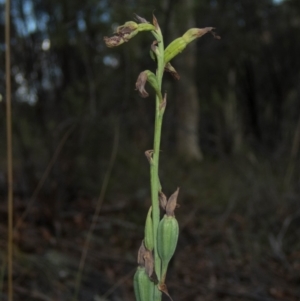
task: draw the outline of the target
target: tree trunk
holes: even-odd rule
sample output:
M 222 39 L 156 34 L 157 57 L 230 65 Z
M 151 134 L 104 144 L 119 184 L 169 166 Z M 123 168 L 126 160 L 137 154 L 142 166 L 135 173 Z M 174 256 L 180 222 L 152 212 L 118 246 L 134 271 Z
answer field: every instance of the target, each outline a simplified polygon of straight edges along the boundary
M 225 120 L 226 126 L 226 130 L 228 133 L 227 141 L 228 140 L 230 152 L 235 153 L 239 153 L 242 148 L 243 137 L 242 132 L 242 127 L 237 106 L 237 102 L 235 90 L 236 82 L 236 73 L 234 69 L 230 69 L 228 73 L 228 93 L 226 101 L 223 109 L 224 113 Z
M 188 161 L 201 161 L 203 158 L 199 143 L 199 114 L 200 108 L 194 74 L 196 62 L 196 42 L 192 42 L 187 47 L 182 54 L 180 54 L 178 59 L 175 59 L 176 67 L 181 77 L 177 84 L 176 102 L 178 114 L 177 131 L 177 152 Z M 189 0 L 184 1 L 180 0 L 177 5 L 175 27 L 176 37 L 180 36 L 190 28 L 195 27 L 193 12 L 193 1 Z

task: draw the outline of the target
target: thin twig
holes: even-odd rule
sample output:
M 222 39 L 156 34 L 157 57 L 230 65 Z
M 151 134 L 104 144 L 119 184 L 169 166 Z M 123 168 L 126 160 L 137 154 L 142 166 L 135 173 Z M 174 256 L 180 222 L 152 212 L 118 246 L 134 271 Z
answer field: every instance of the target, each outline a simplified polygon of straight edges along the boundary
M 6 116 L 7 138 L 7 165 L 8 187 L 8 242 L 7 246 L 8 276 L 8 300 L 11 301 L 13 300 L 13 168 L 12 145 L 12 134 L 11 99 L 11 84 L 10 61 L 10 0 L 6 0 L 5 23 L 5 34 L 6 54 L 5 58 L 6 72 Z
M 98 217 L 99 216 L 103 201 L 107 189 L 111 174 L 115 161 L 117 153 L 119 141 L 119 127 L 118 122 L 115 126 L 115 133 L 114 137 L 113 146 L 110 159 L 108 168 L 104 177 L 99 197 L 97 202 L 95 211 L 92 219 L 92 223 L 89 229 L 85 242 L 82 253 L 76 278 L 75 289 L 73 300 L 75 301 L 77 300 L 80 287 L 81 283 L 82 276 L 85 263 L 92 235 L 97 223 Z

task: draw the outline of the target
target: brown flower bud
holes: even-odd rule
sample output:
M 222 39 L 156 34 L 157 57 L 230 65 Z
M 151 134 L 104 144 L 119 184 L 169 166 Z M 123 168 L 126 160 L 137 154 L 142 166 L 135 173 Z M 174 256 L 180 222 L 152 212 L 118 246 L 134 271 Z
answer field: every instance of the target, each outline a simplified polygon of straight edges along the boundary
M 149 83 L 155 91 L 159 97 L 161 101 L 162 99 L 161 93 L 158 86 L 157 79 L 154 73 L 148 70 L 145 70 L 139 74 L 136 84 L 136 90 L 138 90 L 141 96 L 144 97 L 144 98 L 149 96 L 148 92 L 145 89 L 145 85 L 148 80 Z
M 136 20 L 140 23 L 149 23 L 145 18 L 138 16 L 140 15 L 135 14 Z
M 159 202 L 162 209 L 165 210 L 166 208 L 167 202 L 167 198 L 165 194 L 161 191 L 159 193 Z
M 110 48 L 119 46 L 120 45 L 124 43 L 126 41 L 120 36 L 111 36 L 113 37 L 108 38 L 110 37 L 104 37 L 104 39 L 106 46 Z
M 138 90 L 141 96 L 141 97 L 145 98 L 149 96 L 149 95 L 145 89 L 145 85 L 148 77 L 146 72 L 144 71 L 139 74 L 136 84 L 136 90 Z
M 138 254 L 137 261 L 139 265 L 144 267 L 145 265 L 144 261 L 144 257 L 146 253 L 147 250 L 146 249 L 144 243 L 144 242 L 143 240 L 139 249 Z
M 170 64 L 170 63 L 169 61 L 165 66 L 165 70 L 164 68 L 165 71 L 170 73 L 172 77 L 176 79 L 177 80 L 181 79 L 180 78 L 179 74 L 177 72 L 174 67 Z
M 166 207 L 166 215 L 169 216 L 175 216 L 174 212 L 176 207 L 177 207 L 177 199 L 179 191 L 179 188 L 177 188 L 177 190 L 172 194 L 168 200 Z

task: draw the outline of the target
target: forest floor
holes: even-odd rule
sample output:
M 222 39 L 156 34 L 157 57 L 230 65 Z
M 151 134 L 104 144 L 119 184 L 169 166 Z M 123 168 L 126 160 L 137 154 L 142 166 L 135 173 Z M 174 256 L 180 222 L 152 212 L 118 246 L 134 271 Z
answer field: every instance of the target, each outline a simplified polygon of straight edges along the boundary
M 180 225 L 180 236 L 176 252 L 169 269 L 166 283 L 173 300 L 206 301 L 220 300 L 295 301 L 300 300 L 300 209 L 299 194 L 283 192 L 279 198 L 268 178 L 268 185 L 262 184 L 261 178 L 251 185 L 243 180 L 238 183 L 234 176 L 230 181 L 234 184 L 236 193 L 232 193 L 233 186 L 224 185 L 228 194 L 225 201 L 215 201 L 220 197 L 224 198 L 224 191 L 219 182 L 208 187 L 208 179 L 201 182 L 207 189 L 200 195 L 188 187 L 185 193 L 183 184 L 176 216 Z M 74 300 L 74 291 L 80 259 L 98 198 L 79 197 L 64 208 L 60 208 L 59 214 L 53 215 L 53 203 L 46 204 L 40 200 L 34 203 L 28 216 L 15 233 L 14 264 L 14 287 L 15 301 L 39 300 L 44 301 L 65 301 Z M 150 201 L 147 197 L 118 196 L 114 195 L 104 201 L 90 244 L 77 300 L 94 301 L 126 301 L 133 300 L 132 278 L 136 268 L 136 259 L 137 251 L 143 238 L 143 224 Z M 0 300 L 7 301 L 7 278 L 4 265 L 7 232 L 6 219 L 7 211 L 5 201 L 0 200 Z M 28 200 L 15 198 L 15 219 L 17 220 L 26 207 Z M 188 182 L 195 186 L 198 177 Z M 251 186 L 251 190 L 245 193 L 245 189 Z

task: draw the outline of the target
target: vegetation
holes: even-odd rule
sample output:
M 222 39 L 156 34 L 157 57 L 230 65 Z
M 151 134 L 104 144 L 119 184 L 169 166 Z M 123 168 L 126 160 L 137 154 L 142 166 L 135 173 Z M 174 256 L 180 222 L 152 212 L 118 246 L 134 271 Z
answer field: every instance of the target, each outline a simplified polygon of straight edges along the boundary
M 180 37 L 174 40 L 164 49 L 164 41 L 162 33 L 155 16 L 153 16 L 153 25 L 149 23 L 146 19 L 136 16 L 139 23 L 130 21 L 117 28 L 114 36 L 110 37 L 104 37 L 105 42 L 108 47 L 115 47 L 127 42 L 139 32 L 144 31 L 151 31 L 155 38 L 151 46 L 150 55 L 157 64 L 156 75 L 152 72 L 148 70 L 141 72 L 136 83 L 136 88 L 140 93 L 142 97 L 148 97 L 149 95 L 145 89 L 146 82 L 149 82 L 156 94 L 155 122 L 153 150 L 148 150 L 145 153 L 150 165 L 151 193 L 151 205 L 146 219 L 145 232 L 145 237 L 139 250 L 138 259 L 139 266 L 134 276 L 134 284 L 136 300 L 140 301 L 153 300 L 161 301 L 161 291 L 170 297 L 165 282 L 168 266 L 171 259 L 174 254 L 178 240 L 179 228 L 174 212 L 177 205 L 177 197 L 179 192 L 179 188 L 174 192 L 168 200 L 163 192 L 159 176 L 159 160 L 161 133 L 163 117 L 167 102 L 167 93 L 163 97 L 161 91 L 164 71 L 170 72 L 174 78 L 179 79 L 179 75 L 171 64 L 170 61 L 185 49 L 187 45 L 197 38 L 198 38 L 209 32 L 213 33 L 219 39 L 213 32 L 213 27 L 202 28 L 192 28 Z M 164 211 L 164 216 L 160 220 L 160 208 Z
M 180 210 L 176 210 L 176 217 L 180 222 L 178 246 L 168 266 L 167 282 L 169 295 L 175 300 L 299 300 L 299 176 L 300 104 L 299 99 L 300 5 L 298 0 L 227 1 L 195 0 L 138 1 L 12 0 L 11 49 L 14 180 L 14 260 L 13 273 L 15 300 L 71 300 L 78 289 L 78 300 L 133 300 L 132 278 L 136 270 L 135 254 L 144 235 L 145 213 L 150 202 L 149 176 L 144 151 L 152 148 L 156 111 L 151 98 L 157 95 L 155 89 L 146 89 L 150 100 L 143 100 L 134 89 L 137 75 L 143 70 L 155 70 L 157 64 L 149 55 L 149 34 L 139 34 L 121 47 L 108 49 L 103 42 L 104 36 L 114 32 L 127 20 L 132 20 L 135 13 L 148 17 L 154 12 L 159 21 L 166 45 L 184 34 L 188 28 L 204 28 L 213 24 L 222 38 L 218 43 L 206 35 L 190 44 L 170 63 L 180 74 L 180 81 L 172 79 L 172 74 L 166 73 L 160 94 L 167 92 L 168 105 L 164 115 L 159 174 L 162 180 L 164 194 L 170 196 L 180 183 Z M 6 187 L 6 146 L 3 142 L 0 147 L 0 300 L 7 298 L 6 225 L 7 220 Z M 88 250 L 82 272 L 81 285 L 77 286 L 78 263 L 84 249 Z M 1 120 L 5 120 L 6 97 L 4 93 L 0 113 Z M 88 248 L 84 245 L 93 220 L 95 224 Z M 0 89 L 4 91 L 5 73 L 1 73 Z M 5 141 L 4 122 L 0 132 L 1 141 Z M 4 30 L 4 16 L 0 15 L 1 26 Z M 148 160 L 157 160 L 150 151 Z

